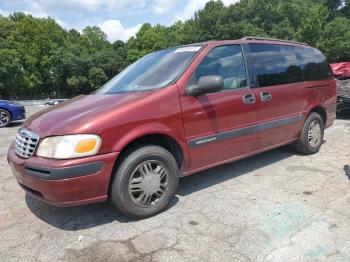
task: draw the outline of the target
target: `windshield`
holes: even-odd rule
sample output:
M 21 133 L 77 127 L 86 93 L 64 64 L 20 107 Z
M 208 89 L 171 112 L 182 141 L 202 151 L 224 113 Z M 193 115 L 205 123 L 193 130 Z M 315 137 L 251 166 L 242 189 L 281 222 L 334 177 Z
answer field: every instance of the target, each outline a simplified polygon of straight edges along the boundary
M 95 93 L 99 94 L 115 94 L 119 93 L 143 91 L 162 88 L 174 82 L 184 71 L 201 48 L 201 46 L 188 46 L 184 47 L 172 48 L 152 53 L 142 58 L 131 65 L 108 82 Z

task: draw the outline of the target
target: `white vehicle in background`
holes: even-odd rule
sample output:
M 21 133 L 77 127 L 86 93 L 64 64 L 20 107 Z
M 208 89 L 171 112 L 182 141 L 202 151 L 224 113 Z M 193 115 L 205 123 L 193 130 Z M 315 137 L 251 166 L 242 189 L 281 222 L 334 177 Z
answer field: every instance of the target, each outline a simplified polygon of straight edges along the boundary
M 67 99 L 54 99 L 56 100 L 51 100 L 45 101 L 44 105 L 50 105 L 48 106 L 56 105 L 65 101 Z

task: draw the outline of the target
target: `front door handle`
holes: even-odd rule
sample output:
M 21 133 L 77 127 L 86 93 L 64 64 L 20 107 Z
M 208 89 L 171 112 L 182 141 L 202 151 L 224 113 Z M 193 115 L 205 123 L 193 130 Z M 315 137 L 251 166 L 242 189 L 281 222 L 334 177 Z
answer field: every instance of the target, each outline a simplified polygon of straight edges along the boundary
M 260 98 L 262 102 L 267 102 L 272 100 L 272 94 L 269 92 L 261 92 L 260 94 Z
M 247 94 L 243 96 L 242 99 L 243 103 L 246 104 L 252 104 L 256 102 L 256 99 L 254 94 Z

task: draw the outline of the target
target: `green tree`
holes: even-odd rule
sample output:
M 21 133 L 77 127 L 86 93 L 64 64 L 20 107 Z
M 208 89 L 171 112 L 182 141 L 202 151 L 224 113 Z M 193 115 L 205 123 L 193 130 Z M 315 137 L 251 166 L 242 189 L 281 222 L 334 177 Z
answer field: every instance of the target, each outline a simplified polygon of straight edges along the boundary
M 82 76 L 74 76 L 72 77 L 67 79 L 67 83 L 69 88 L 70 88 L 69 93 L 74 94 L 87 94 L 92 91 L 91 90 L 89 83 L 89 81 L 86 77 Z
M 194 24 L 195 28 L 194 32 L 196 35 L 195 41 L 203 41 L 216 40 L 220 39 L 220 31 L 218 27 L 218 23 L 221 15 L 225 8 L 223 3 L 219 0 L 220 1 L 210 1 L 205 5 L 204 9 L 200 10 L 195 13 L 194 20 Z
M 108 79 L 106 75 L 102 69 L 94 67 L 89 70 L 89 81 L 91 88 L 95 90 L 95 89 L 99 88 L 102 84 L 104 84 L 107 79 Z
M 0 16 L 0 96 L 4 98 L 25 98 L 70 97 L 91 92 L 112 77 L 136 60 L 151 52 L 172 46 L 212 40 L 235 39 L 245 36 L 255 36 L 279 38 L 306 42 L 321 49 L 331 62 L 350 61 L 349 53 L 350 47 L 349 41 L 350 23 L 350 0 L 242 0 L 226 7 L 221 0 L 212 0 L 207 2 L 204 8 L 197 11 L 188 21 L 178 21 L 169 26 L 144 24 L 137 33 L 126 42 L 118 41 L 111 43 L 107 41 L 106 34 L 99 28 L 95 26 L 87 26 L 81 33 L 74 29 L 64 30 L 53 18 L 37 18 L 21 13 L 14 13 L 7 17 Z
M 0 85 L 0 97 L 4 98 L 11 97 L 16 97 L 16 91 L 20 91 L 22 84 L 24 81 L 25 73 L 22 67 L 21 62 L 19 58 L 19 54 L 15 50 L 5 49 L 0 49 L 0 80 L 1 78 Z
M 302 19 L 301 24 L 298 31 L 298 39 L 303 42 L 307 43 L 316 47 L 321 36 L 320 32 L 323 32 L 324 28 L 327 24 L 330 13 L 329 9 L 325 6 L 321 4 L 314 4 L 309 10 L 309 14 Z
M 331 62 L 344 61 L 350 61 L 350 19 L 339 17 L 335 18 L 335 19 L 325 26 L 319 46 L 324 51 Z
M 338 14 L 347 18 L 350 18 L 350 0 L 345 0 L 343 3 L 342 9 L 341 7 Z

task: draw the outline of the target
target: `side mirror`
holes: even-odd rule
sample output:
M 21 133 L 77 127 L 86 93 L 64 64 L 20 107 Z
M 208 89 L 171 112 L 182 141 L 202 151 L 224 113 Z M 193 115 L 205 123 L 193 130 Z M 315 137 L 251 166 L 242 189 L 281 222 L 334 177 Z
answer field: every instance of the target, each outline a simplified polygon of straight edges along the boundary
M 185 91 L 188 96 L 198 96 L 203 94 L 210 93 L 218 92 L 224 89 L 224 82 L 222 77 L 218 75 L 210 75 L 208 76 L 204 76 L 199 79 L 197 85 L 188 86 Z

